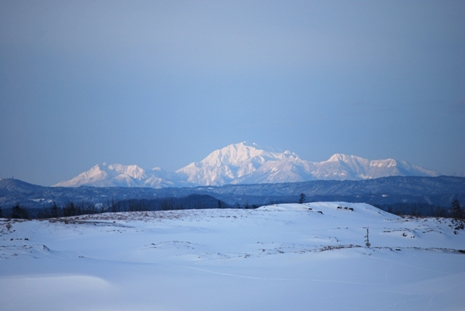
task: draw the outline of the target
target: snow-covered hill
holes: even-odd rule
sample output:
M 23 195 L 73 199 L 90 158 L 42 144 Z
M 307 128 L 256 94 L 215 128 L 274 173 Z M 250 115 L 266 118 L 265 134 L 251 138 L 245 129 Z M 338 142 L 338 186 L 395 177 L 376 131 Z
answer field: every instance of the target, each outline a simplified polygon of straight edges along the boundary
M 333 155 L 327 161 L 317 162 L 312 162 L 301 159 L 298 155 L 290 151 L 276 152 L 257 147 L 259 145 L 242 142 L 237 144 L 233 144 L 213 152 L 199 162 L 194 162 L 174 172 L 167 172 L 157 168 L 150 171 L 146 171 L 135 165 L 126 166 L 119 164 L 108 165 L 106 164 L 98 165 L 70 180 L 61 182 L 54 186 L 74 187 L 83 185 L 94 186 L 152 187 L 159 188 L 171 186 L 179 187 L 184 186 L 213 185 L 218 186 L 226 184 L 247 184 L 293 182 L 316 180 L 360 180 L 391 176 L 439 176 L 440 173 L 401 161 L 392 159 L 378 160 L 370 160 L 355 156 L 340 154 Z
M 306 204 L 286 204 L 266 206 L 255 210 L 225 209 L 119 213 L 112 213 L 56 219 L 27 221 L 0 219 L 0 290 L 1 310 L 56 310 L 282 310 L 286 309 L 301 310 L 461 310 L 465 302 L 463 291 L 465 255 L 465 232 L 460 223 L 440 218 L 400 218 L 363 203 L 315 202 Z M 367 233 L 370 246 L 366 247 Z

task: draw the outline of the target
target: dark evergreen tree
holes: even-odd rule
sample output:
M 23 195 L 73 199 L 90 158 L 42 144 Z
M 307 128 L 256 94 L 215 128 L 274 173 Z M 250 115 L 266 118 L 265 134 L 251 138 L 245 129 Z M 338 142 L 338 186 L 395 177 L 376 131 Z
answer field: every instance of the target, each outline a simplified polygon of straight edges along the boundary
M 20 219 L 27 219 L 29 218 L 29 214 L 26 208 L 21 208 L 18 202 L 15 206 L 13 206 L 11 213 L 11 218 Z
M 451 212 L 451 216 L 454 218 L 462 218 L 463 214 L 460 205 L 459 201 L 456 199 L 455 198 L 452 202 Z
M 50 217 L 53 218 L 57 218 L 58 216 L 58 207 L 54 201 L 52 208 L 51 206 L 50 215 Z
M 15 204 L 17 205 L 14 205 L 11 211 L 11 218 L 16 219 L 22 218 L 21 217 L 22 213 L 21 210 L 21 206 L 20 208 L 19 204 Z
M 303 204 L 305 200 L 305 194 L 303 193 L 300 194 L 299 203 L 302 204 Z
M 72 216 L 76 215 L 76 207 L 74 203 L 72 202 L 68 202 L 63 208 L 63 216 L 68 217 L 68 216 Z

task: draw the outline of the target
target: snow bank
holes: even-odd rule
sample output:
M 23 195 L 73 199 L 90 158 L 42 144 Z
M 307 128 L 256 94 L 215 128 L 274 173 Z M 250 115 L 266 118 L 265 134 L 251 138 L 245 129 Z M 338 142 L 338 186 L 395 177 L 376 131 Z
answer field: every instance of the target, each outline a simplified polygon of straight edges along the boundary
M 456 229 L 449 219 L 420 218 L 405 219 L 384 212 L 367 204 L 340 202 L 316 202 L 304 204 L 282 204 L 263 207 L 256 210 L 225 209 L 123 213 L 91 215 L 44 221 L 16 221 L 0 220 L 0 288 L 1 310 L 92 310 L 280 310 L 290 307 L 294 310 L 439 310 L 459 310 L 465 303 L 461 290 L 463 285 L 465 257 L 460 251 L 465 245 L 465 231 Z M 371 248 L 364 246 L 368 227 Z

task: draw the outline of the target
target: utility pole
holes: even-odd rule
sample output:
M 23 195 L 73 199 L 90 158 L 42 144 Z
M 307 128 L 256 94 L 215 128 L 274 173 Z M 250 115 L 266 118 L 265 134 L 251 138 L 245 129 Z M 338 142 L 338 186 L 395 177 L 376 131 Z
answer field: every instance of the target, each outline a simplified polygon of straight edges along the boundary
M 369 248 L 371 245 L 369 241 L 369 229 L 367 226 L 366 230 L 367 228 L 367 232 L 365 238 L 365 245 Z

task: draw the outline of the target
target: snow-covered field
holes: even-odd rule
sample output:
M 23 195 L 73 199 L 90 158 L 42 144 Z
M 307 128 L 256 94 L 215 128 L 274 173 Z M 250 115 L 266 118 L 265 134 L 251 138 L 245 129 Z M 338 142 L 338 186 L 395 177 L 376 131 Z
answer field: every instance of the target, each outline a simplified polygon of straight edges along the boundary
M 0 220 L 0 310 L 272 310 L 465 310 L 465 253 L 465 230 L 456 230 L 450 219 L 402 218 L 384 212 L 367 204 L 336 202 L 273 205 L 253 210 L 224 209 L 102 214 L 49 220 L 19 221 Z M 364 246 L 368 226 L 371 248 Z

